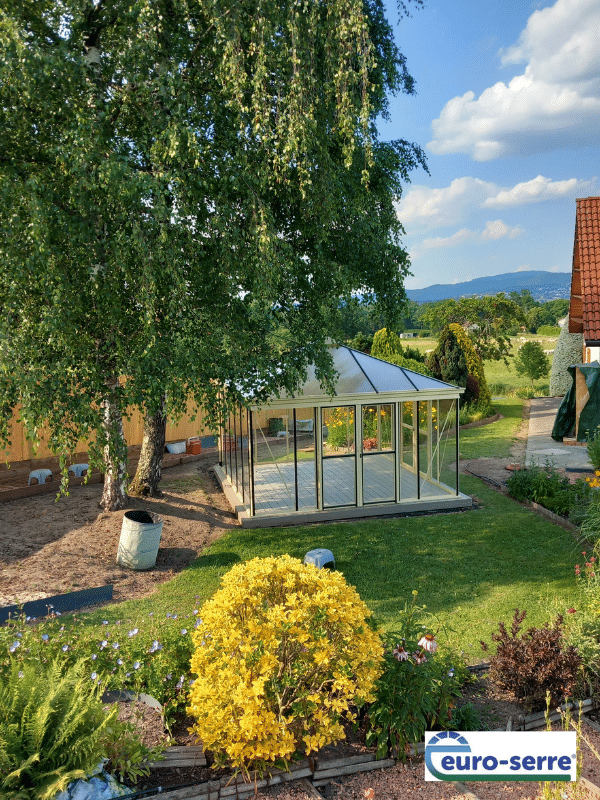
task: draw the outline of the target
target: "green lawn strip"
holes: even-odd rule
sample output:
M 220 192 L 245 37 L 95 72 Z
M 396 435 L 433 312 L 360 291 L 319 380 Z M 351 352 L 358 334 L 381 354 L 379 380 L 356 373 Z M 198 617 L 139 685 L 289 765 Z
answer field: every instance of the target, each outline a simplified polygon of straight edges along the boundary
M 469 663 L 485 658 L 478 641 L 489 640 L 500 620 L 510 623 L 515 607 L 528 610 L 526 626 L 540 626 L 550 619 L 552 610 L 563 611 L 576 602 L 574 566 L 580 558 L 580 549 L 570 533 L 529 511 L 475 478 L 462 478 L 461 490 L 476 495 L 481 508 L 467 512 L 257 530 L 236 528 L 216 542 L 186 570 L 160 587 L 152 597 L 108 607 L 88 616 L 90 623 L 103 619 L 127 618 L 133 621 L 153 611 L 157 620 L 169 613 L 189 614 L 216 590 L 221 576 L 239 561 L 287 553 L 302 560 L 307 551 L 321 546 L 333 551 L 337 567 L 357 590 L 374 613 L 375 623 L 390 631 L 398 625 L 398 614 L 417 589 L 419 602 L 439 619 L 440 641 L 464 653 Z
M 522 420 L 523 406 L 524 401 L 518 398 L 503 398 L 499 400 L 495 400 L 493 404 L 495 410 L 504 417 L 500 420 L 486 425 L 461 431 L 459 437 L 459 450 L 461 459 L 471 459 L 483 457 L 509 457 L 510 449 Z

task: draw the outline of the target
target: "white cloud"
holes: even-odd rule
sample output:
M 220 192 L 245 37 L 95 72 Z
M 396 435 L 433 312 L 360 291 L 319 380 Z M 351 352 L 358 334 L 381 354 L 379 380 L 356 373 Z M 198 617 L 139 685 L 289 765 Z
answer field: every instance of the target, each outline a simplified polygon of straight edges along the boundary
M 478 207 L 490 196 L 498 192 L 498 188 L 495 184 L 470 177 L 463 177 L 453 180 L 450 186 L 439 188 L 432 188 L 421 186 L 414 186 L 403 196 L 398 206 L 398 215 L 403 224 L 407 228 L 414 226 L 426 229 L 432 229 L 458 224 L 469 208 Z
M 595 178 L 587 181 L 574 178 L 562 181 L 554 181 L 543 176 L 539 176 L 529 181 L 520 183 L 513 187 L 503 188 L 494 183 L 471 177 L 463 177 L 453 180 L 450 186 L 438 188 L 419 186 L 412 186 L 402 198 L 397 207 L 398 215 L 407 232 L 431 230 L 458 225 L 476 211 L 483 208 L 506 207 L 588 194 L 596 182 Z
M 582 195 L 589 191 L 595 183 L 596 178 L 586 181 L 573 178 L 561 181 L 553 181 L 540 175 L 529 181 L 520 183 L 510 189 L 499 190 L 496 195 L 488 197 L 483 203 L 483 207 L 505 207 L 538 202 L 570 196 Z
M 517 226 L 511 227 L 506 224 L 501 219 L 492 221 L 488 221 L 485 228 L 480 237 L 483 240 L 490 240 L 495 241 L 505 237 L 512 239 L 522 233 L 523 229 Z
M 425 239 L 421 244 L 421 249 L 433 249 L 445 247 L 452 247 L 460 244 L 467 240 L 475 237 L 476 236 L 475 232 L 465 228 L 458 230 L 455 234 L 448 237 L 440 237 Z
M 449 101 L 433 124 L 434 140 L 427 145 L 436 154 L 459 152 L 470 154 L 475 160 L 486 161 L 502 156 L 531 154 L 569 145 L 583 145 L 597 142 L 597 129 L 600 122 L 600 5 L 597 0 L 558 0 L 554 5 L 534 12 L 516 44 L 502 52 L 503 64 L 527 63 L 524 72 L 506 83 L 499 82 L 484 91 L 478 98 L 470 91 Z
M 524 232 L 519 226 L 511 227 L 499 219 L 486 222 L 484 230 L 479 233 L 467 228 L 461 228 L 453 234 L 447 237 L 436 237 L 424 239 L 421 243 L 412 248 L 410 252 L 410 260 L 414 261 L 421 257 L 426 250 L 455 247 L 468 241 L 477 242 L 484 242 L 497 241 L 502 238 L 512 239 Z
M 527 264 L 525 264 L 516 269 L 516 272 L 526 272 L 531 270 L 530 266 Z

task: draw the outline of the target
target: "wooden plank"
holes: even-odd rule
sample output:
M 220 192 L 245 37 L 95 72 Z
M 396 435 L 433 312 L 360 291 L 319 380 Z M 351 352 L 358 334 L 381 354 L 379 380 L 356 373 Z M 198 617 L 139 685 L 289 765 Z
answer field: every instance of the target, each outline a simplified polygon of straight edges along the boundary
M 375 760 L 375 753 L 366 753 L 364 754 L 329 760 L 318 760 L 317 762 L 318 766 L 316 771 L 324 769 L 328 769 L 328 770 L 353 764 L 370 762 Z
M 296 784 L 312 798 L 316 800 L 323 800 L 323 796 L 307 778 L 302 778 L 295 782 Z
M 164 753 L 164 760 L 149 763 L 149 766 L 154 769 L 167 768 L 185 766 L 198 767 L 207 765 L 206 757 L 201 746 L 171 746 Z
M 318 785 L 322 782 L 326 782 L 331 778 L 340 776 L 390 767 L 396 764 L 396 759 L 386 759 L 374 761 L 357 763 L 336 769 L 317 770 L 314 775 L 314 784 Z
M 536 712 L 536 713 L 520 717 L 519 720 L 522 725 L 524 730 L 530 730 L 540 727 L 546 723 L 546 712 Z M 579 716 L 580 710 L 580 705 L 578 701 L 561 705 L 560 708 L 563 712 L 568 709 L 572 712 L 574 716 Z M 587 698 L 581 705 L 581 714 L 583 715 L 594 707 L 594 702 L 592 698 Z M 551 721 L 559 721 L 562 717 L 560 712 L 552 712 L 549 717 Z
M 169 791 L 164 791 L 160 792 L 160 796 L 161 800 L 219 800 L 220 795 L 219 792 L 219 781 L 212 781 L 193 786 L 185 787 Z
M 307 763 L 300 769 L 296 769 L 290 773 L 282 770 L 273 771 L 270 776 L 262 779 L 256 778 L 256 784 L 258 788 L 262 788 L 288 782 L 293 782 L 303 778 L 311 778 L 313 773 Z M 246 787 L 251 787 L 253 794 L 255 785 L 254 778 L 250 783 L 246 783 L 242 776 L 237 776 L 234 780 L 226 778 L 221 779 L 220 783 L 221 787 L 221 798 L 236 797 L 239 792 L 246 791 Z

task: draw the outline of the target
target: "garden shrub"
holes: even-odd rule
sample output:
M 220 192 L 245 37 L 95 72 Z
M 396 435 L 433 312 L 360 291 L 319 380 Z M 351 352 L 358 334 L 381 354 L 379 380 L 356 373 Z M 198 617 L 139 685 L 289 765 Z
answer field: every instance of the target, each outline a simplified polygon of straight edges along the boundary
M 600 471 L 600 426 L 599 426 L 593 431 L 587 431 L 587 451 L 589 459 L 593 466 L 595 471 Z
M 411 605 L 406 604 L 401 615 L 401 628 L 395 632 L 389 632 L 384 635 L 384 670 L 376 685 L 376 699 L 366 706 L 367 726 L 366 742 L 370 746 L 377 746 L 377 758 L 385 757 L 388 752 L 396 753 L 403 759 L 415 744 L 423 739 L 425 730 L 453 728 L 458 720 L 452 716 L 456 698 L 460 696 L 460 687 L 466 681 L 467 669 L 449 652 L 440 655 L 434 635 L 423 632 L 427 629 L 421 624 L 424 608 L 415 606 L 416 590 Z
M 490 404 L 478 402 L 474 402 L 466 405 L 461 403 L 459 410 L 459 425 L 464 425 L 485 419 L 494 413 L 494 409 Z
M 122 782 L 126 780 L 136 785 L 139 778 L 150 774 L 149 762 L 161 760 L 166 746 L 157 745 L 150 748 L 140 740 L 138 729 L 133 721 L 120 721 L 115 719 L 102 735 L 101 742 L 103 753 L 103 758 L 108 760 L 103 769 Z
M 546 705 L 546 696 L 549 692 L 552 704 L 558 704 L 572 696 L 577 685 L 581 657 L 574 647 L 565 641 L 563 635 L 563 616 L 558 614 L 551 628 L 548 624 L 541 628 L 529 628 L 523 635 L 519 634 L 526 612 L 516 609 L 509 634 L 503 622 L 499 622 L 499 633 L 492 633 L 492 640 L 497 643 L 496 653 L 490 657 L 490 679 L 498 688 L 510 692 L 534 711 L 543 709 Z M 488 650 L 488 644 L 481 641 L 482 650 Z
M 583 334 L 579 333 L 574 334 L 568 333 L 568 318 L 561 326 L 560 334 L 556 343 L 552 363 L 549 390 L 550 396 L 563 396 L 571 387 L 573 382 L 571 376 L 568 372 L 568 367 L 582 362 Z
M 432 371 L 434 377 L 466 388 L 462 401 L 467 404 L 477 402 L 487 406 L 491 406 L 491 396 L 485 377 L 483 363 L 476 351 L 467 333 L 460 325 L 454 323 L 447 326 L 442 330 L 436 350 L 430 355 L 427 364 Z
M 397 334 L 386 328 L 384 328 L 377 331 L 374 335 L 371 350 L 371 356 L 388 361 L 392 358 L 403 354 L 401 340 Z
M 51 800 L 72 781 L 93 775 L 104 756 L 102 738 L 117 712 L 117 708 L 107 714 L 104 710 L 96 685 L 91 681 L 88 663 L 82 659 L 72 667 L 65 670 L 55 661 L 45 667 L 31 663 L 21 663 L 14 659 L 0 687 L 0 797 L 12 800 Z
M 546 325 L 542 325 L 537 328 L 537 335 L 544 336 L 553 337 L 557 337 L 560 335 L 561 329 L 559 326 Z
M 597 547 L 594 552 L 585 562 L 582 568 L 578 563 L 575 567 L 575 574 L 580 592 L 577 608 L 568 608 L 565 640 L 576 649 L 581 658 L 580 673 L 581 694 L 597 695 L 600 690 L 600 618 L 598 611 L 600 604 L 600 575 L 598 567 Z M 583 556 L 587 558 L 587 551 L 583 551 Z
M 371 350 L 371 355 L 396 365 L 427 376 L 432 377 L 432 372 L 426 364 L 424 359 L 419 352 L 412 348 L 408 348 L 404 349 L 399 336 L 393 332 L 383 328 L 375 333 Z
M 600 497 L 595 490 L 592 494 L 591 500 L 585 508 L 585 513 L 581 521 L 580 528 L 582 537 L 593 545 L 596 545 L 600 540 Z M 596 489 L 600 484 L 600 475 L 596 475 L 589 485 Z
M 568 478 L 557 471 L 550 465 L 541 466 L 533 464 L 526 468 L 515 470 L 506 482 L 507 489 L 510 496 L 520 501 L 529 501 L 537 503 L 557 514 L 563 516 L 570 516 L 576 511 L 581 512 L 590 503 L 591 491 L 589 484 L 584 479 L 579 479 L 571 484 Z
M 222 578 L 221 588 L 201 607 L 199 625 L 192 633 L 195 650 L 190 664 L 196 676 L 189 698 L 189 712 L 196 721 L 194 728 L 205 748 L 213 751 L 217 766 L 229 760 L 234 767 L 247 773 L 250 768 L 262 771 L 275 764 L 286 766 L 295 753 L 309 753 L 344 736 L 340 718 L 349 712 L 351 705 L 373 699 L 373 686 L 382 669 L 382 647 L 379 635 L 368 626 L 369 611 L 354 588 L 347 585 L 341 573 L 304 564 L 288 556 L 255 559 L 236 566 Z

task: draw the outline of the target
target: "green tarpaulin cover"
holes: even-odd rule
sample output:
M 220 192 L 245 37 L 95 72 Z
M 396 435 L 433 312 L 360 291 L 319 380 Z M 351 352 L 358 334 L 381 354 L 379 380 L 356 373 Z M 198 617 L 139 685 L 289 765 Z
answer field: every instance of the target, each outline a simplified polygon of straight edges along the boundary
M 576 370 L 579 369 L 585 378 L 589 398 L 581 411 L 578 428 L 577 441 L 587 441 L 589 431 L 595 432 L 600 423 L 600 364 L 597 360 L 590 363 L 573 365 L 567 368 L 572 379 L 572 383 L 557 412 L 552 432 L 552 438 L 558 441 L 562 441 L 564 437 L 574 431 L 576 420 Z

